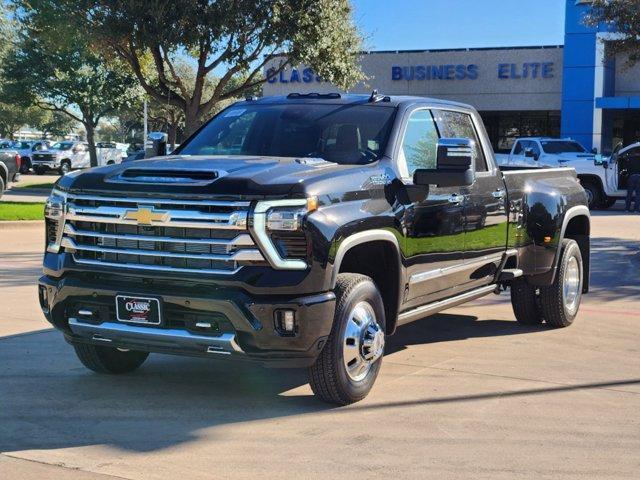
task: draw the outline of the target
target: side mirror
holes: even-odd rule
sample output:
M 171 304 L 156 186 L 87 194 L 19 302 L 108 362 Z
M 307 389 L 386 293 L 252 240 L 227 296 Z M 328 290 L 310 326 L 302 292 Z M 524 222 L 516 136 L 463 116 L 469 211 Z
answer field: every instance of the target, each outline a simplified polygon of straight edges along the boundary
M 608 168 L 609 163 L 608 158 L 603 155 L 599 154 L 596 154 L 594 158 L 594 166 L 601 166 L 606 169 Z
M 168 134 L 161 132 L 152 132 L 148 134 L 145 145 L 145 153 L 144 157 L 148 158 L 167 155 L 167 148 Z
M 473 143 L 470 139 L 462 138 L 441 138 L 437 145 L 437 169 L 417 169 L 414 173 L 413 180 L 415 185 L 435 185 L 443 187 L 466 186 L 472 185 L 475 179 L 473 164 Z
M 596 149 L 595 147 L 591 149 L 591 153 L 595 154 L 599 154 L 598 153 L 597 147 Z

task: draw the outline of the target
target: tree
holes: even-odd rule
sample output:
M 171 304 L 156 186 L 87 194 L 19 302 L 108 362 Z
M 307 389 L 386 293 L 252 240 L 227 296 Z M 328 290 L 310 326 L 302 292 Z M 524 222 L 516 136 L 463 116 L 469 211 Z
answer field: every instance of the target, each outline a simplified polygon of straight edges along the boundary
M 96 167 L 95 131 L 100 119 L 133 100 L 140 93 L 135 78 L 125 66 L 116 61 L 107 63 L 105 57 L 93 49 L 81 32 L 74 28 L 69 13 L 60 11 L 56 2 L 51 0 L 19 2 L 19 18 L 21 29 L 16 51 L 8 58 L 5 73 L 5 90 L 13 94 L 16 99 L 21 98 L 23 102 L 34 102 L 43 109 L 61 113 L 82 124 L 85 128 L 90 150 L 91 165 Z
M 55 111 L 56 112 L 50 112 L 38 126 L 38 127 L 42 132 L 43 138 L 47 138 L 48 136 L 63 137 L 76 129 L 78 122 L 69 116 L 63 113 Z
M 48 117 L 47 112 L 35 106 L 25 106 L 12 102 L 2 102 L 0 96 L 0 137 L 14 138 L 14 133 L 23 126 L 28 125 L 31 127 L 39 129 Z
M 193 132 L 221 101 L 239 97 L 266 81 L 263 71 L 266 64 L 279 53 L 285 53 L 275 73 L 291 64 L 305 63 L 325 79 L 344 89 L 364 78 L 357 62 L 357 55 L 361 48 L 361 39 L 351 18 L 351 8 L 348 0 L 222 0 L 203 2 L 199 0 L 82 0 L 83 15 L 70 15 L 83 23 L 78 28 L 96 41 L 106 54 L 113 53 L 128 64 L 149 96 L 161 104 L 172 105 L 184 113 L 186 135 Z M 195 65 L 193 88 L 189 88 L 177 65 L 186 55 Z M 78 8 L 77 0 L 59 0 L 56 4 L 66 15 Z M 223 72 L 211 90 L 207 90 L 207 80 L 214 71 Z
M 614 27 L 614 30 L 621 35 L 613 41 L 607 42 L 609 47 L 609 54 L 621 53 L 627 55 L 629 66 L 635 65 L 640 59 L 640 0 L 595 0 L 590 11 L 585 17 L 585 24 L 592 26 L 596 26 L 603 23 Z

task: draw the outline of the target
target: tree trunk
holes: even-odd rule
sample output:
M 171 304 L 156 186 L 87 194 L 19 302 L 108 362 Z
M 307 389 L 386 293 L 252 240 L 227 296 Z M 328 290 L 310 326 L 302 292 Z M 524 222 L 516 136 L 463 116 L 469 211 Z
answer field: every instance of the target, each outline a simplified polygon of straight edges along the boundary
M 185 112 L 185 137 L 188 137 L 196 131 L 201 125 L 201 121 L 200 121 L 197 109 L 188 109 Z
M 95 128 L 93 123 L 89 122 L 84 124 L 86 132 L 87 140 L 88 145 L 89 143 L 90 163 L 91 167 L 95 167 L 98 166 L 98 162 L 95 141 Z
M 168 122 L 167 128 L 168 130 L 168 144 L 171 145 L 172 149 L 176 148 L 175 147 L 177 135 L 177 124 L 173 122 Z

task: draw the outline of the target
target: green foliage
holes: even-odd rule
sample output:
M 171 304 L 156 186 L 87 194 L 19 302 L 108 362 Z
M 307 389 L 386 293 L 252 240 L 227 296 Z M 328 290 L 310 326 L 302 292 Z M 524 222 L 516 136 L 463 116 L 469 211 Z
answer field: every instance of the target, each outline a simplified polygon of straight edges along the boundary
M 609 54 L 621 53 L 627 55 L 628 61 L 628 66 L 634 65 L 640 61 L 640 1 L 636 0 L 594 0 L 591 11 L 585 17 L 585 23 L 590 26 L 596 26 L 603 23 L 613 27 L 611 30 L 621 33 L 621 37 L 614 41 L 607 41 Z
M 351 8 L 348 0 L 220 0 L 209 2 L 194 0 L 176 2 L 169 0 L 83 0 L 81 8 L 84 14 L 70 16 L 80 22 L 76 28 L 107 54 L 114 54 L 129 64 L 147 93 L 161 104 L 171 105 L 184 112 L 186 133 L 193 131 L 222 101 L 235 98 L 254 90 L 265 81 L 262 69 L 277 54 L 287 55 L 279 67 L 284 69 L 288 64 L 306 63 L 326 79 L 345 89 L 364 77 L 357 63 L 357 55 L 361 48 L 361 39 L 351 18 Z M 180 57 L 190 56 L 194 74 L 193 82 L 180 69 Z M 56 2 L 59 10 L 67 14 L 78 9 L 78 1 L 60 0 Z M 213 71 L 226 71 L 218 80 L 210 81 Z
M 62 11 L 58 2 L 51 0 L 17 1 L 21 30 L 16 49 L 6 60 L 4 92 L 23 103 L 33 102 L 44 109 L 62 113 L 84 125 L 91 150 L 92 164 L 96 164 L 95 148 L 93 135 L 100 118 L 133 101 L 140 93 L 135 79 L 128 69 L 118 62 L 107 62 L 104 56 L 93 48 L 82 31 L 78 30 L 69 11 Z

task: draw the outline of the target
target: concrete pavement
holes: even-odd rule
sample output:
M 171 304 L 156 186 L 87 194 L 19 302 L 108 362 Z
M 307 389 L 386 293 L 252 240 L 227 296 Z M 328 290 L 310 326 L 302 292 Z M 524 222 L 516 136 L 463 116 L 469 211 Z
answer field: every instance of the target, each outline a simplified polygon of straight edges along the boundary
M 276 370 L 197 359 L 154 355 L 134 374 L 116 377 L 99 376 L 85 370 L 59 334 L 49 329 L 37 306 L 35 285 L 43 241 L 40 229 L 0 230 L 0 470 L 0 478 L 128 478 L 133 479 L 276 478 L 420 478 L 457 479 L 638 478 L 640 462 L 640 219 L 614 211 L 596 213 L 593 218 L 592 291 L 584 300 L 579 318 L 569 329 L 523 328 L 515 323 L 507 295 L 492 296 L 400 328 L 398 334 L 390 338 L 380 376 L 369 398 L 355 405 L 336 409 L 313 399 L 303 371 Z

